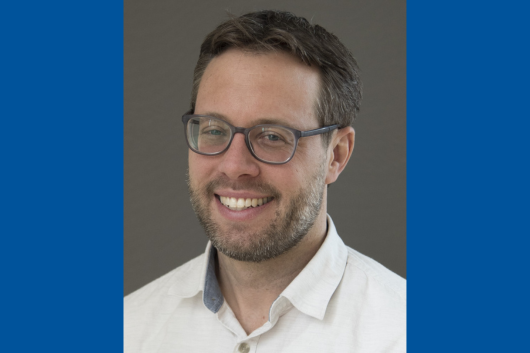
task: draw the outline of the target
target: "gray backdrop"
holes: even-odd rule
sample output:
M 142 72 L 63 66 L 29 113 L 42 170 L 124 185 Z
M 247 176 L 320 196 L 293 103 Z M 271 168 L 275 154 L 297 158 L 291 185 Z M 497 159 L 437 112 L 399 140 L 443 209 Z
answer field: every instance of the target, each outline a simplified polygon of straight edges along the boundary
M 185 180 L 188 153 L 180 117 L 189 107 L 193 70 L 203 38 L 227 17 L 226 10 L 238 15 L 251 11 L 265 9 L 287 10 L 304 17 L 336 34 L 352 52 L 359 64 L 364 85 L 364 96 L 359 117 L 355 122 L 356 142 L 352 158 L 337 182 L 329 190 L 328 209 L 342 238 L 346 244 L 371 257 L 402 276 L 406 277 L 406 4 L 404 0 L 320 1 L 260 1 L 242 0 L 224 1 L 202 0 L 190 1 L 168 0 L 155 1 L 125 0 L 124 5 L 124 295 L 128 294 L 203 252 L 207 239 L 190 206 Z

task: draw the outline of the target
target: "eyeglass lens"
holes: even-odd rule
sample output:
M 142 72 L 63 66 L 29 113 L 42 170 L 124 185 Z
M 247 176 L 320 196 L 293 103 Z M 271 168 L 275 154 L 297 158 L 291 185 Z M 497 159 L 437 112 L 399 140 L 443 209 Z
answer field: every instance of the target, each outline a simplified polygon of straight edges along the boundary
M 296 138 L 293 132 L 280 126 L 272 125 L 258 125 L 249 132 L 249 141 L 255 156 L 265 161 L 277 163 L 286 161 L 293 155 L 296 144 Z M 222 120 L 208 117 L 193 117 L 188 121 L 187 130 L 187 135 L 190 146 L 195 150 L 201 153 L 208 154 L 213 154 L 221 152 L 227 147 L 231 140 L 232 136 L 232 131 L 229 125 Z

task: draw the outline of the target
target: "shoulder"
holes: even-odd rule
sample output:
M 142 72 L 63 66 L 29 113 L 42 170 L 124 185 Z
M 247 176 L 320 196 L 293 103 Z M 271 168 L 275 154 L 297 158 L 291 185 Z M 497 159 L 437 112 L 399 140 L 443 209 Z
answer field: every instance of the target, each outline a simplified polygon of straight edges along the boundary
M 351 336 L 354 344 L 360 344 L 371 348 L 366 351 L 383 352 L 405 352 L 406 343 L 406 280 L 385 267 L 376 261 L 346 246 L 347 250 L 347 258 L 342 279 L 331 301 L 329 309 L 331 318 L 335 318 L 339 324 L 334 324 L 334 327 L 344 327 L 344 332 Z
M 392 326 L 397 329 L 405 323 L 406 317 L 406 280 L 385 267 L 376 261 L 346 246 L 348 255 L 344 272 L 343 277 L 336 293 L 336 304 L 353 314 L 360 315 L 368 319 L 372 322 L 377 322 L 380 327 Z
M 367 289 L 377 291 L 382 295 L 393 297 L 395 300 L 405 302 L 406 300 L 406 280 L 370 257 L 366 256 L 351 248 L 346 246 L 348 253 L 347 262 L 345 272 L 345 278 L 354 277 L 356 281 L 360 281 L 366 285 Z
M 135 307 L 144 305 L 151 301 L 156 300 L 156 298 L 170 294 L 176 294 L 180 296 L 187 296 L 192 295 L 196 292 L 200 285 L 201 277 L 203 270 L 205 254 L 202 254 L 153 281 L 132 293 L 124 297 L 124 309 L 126 311 Z
M 139 352 L 141 347 L 148 347 L 151 341 L 158 342 L 154 338 L 159 332 L 164 332 L 164 328 L 173 313 L 182 306 L 183 301 L 188 301 L 184 298 L 197 298 L 196 294 L 200 292 L 205 255 L 202 254 L 132 293 L 124 297 L 124 352 Z M 188 314 L 181 317 L 189 317 Z

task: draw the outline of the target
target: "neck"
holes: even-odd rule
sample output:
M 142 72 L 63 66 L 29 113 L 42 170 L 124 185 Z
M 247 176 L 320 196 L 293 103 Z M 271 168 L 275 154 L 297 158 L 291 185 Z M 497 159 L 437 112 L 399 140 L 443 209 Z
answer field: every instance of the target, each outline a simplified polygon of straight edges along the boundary
M 324 241 L 327 229 L 326 212 L 323 210 L 308 233 L 294 248 L 276 258 L 257 263 L 238 261 L 230 258 L 219 252 L 218 259 L 217 275 L 221 291 L 227 303 L 233 311 L 243 328 L 248 334 L 263 325 L 268 319 L 268 312 L 273 302 L 303 269 L 316 253 Z

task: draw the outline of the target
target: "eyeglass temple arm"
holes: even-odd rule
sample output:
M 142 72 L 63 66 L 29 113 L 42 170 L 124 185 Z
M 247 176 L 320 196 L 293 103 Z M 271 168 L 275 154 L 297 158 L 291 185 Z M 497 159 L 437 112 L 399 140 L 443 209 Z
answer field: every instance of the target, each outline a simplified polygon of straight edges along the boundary
M 306 131 L 301 131 L 301 133 L 300 137 L 305 137 L 310 136 L 327 133 L 328 132 L 338 128 L 338 125 L 331 125 L 322 128 Z

